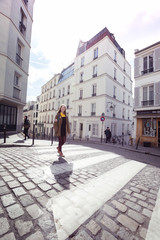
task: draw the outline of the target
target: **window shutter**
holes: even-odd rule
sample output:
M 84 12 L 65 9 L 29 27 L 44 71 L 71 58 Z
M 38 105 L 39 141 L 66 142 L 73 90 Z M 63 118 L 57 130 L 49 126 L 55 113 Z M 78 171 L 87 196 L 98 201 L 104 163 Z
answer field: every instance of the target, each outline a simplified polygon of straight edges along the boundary
M 156 48 L 158 49 L 155 49 L 155 66 L 153 67 L 155 67 L 154 71 L 156 71 L 160 70 L 160 48 Z
M 154 84 L 155 90 L 155 105 L 160 105 L 160 81 Z
M 139 67 L 140 58 L 138 57 L 139 58 L 135 58 L 134 61 L 134 76 L 135 78 L 139 76 L 140 76 L 139 69 L 140 65 Z
M 139 92 L 140 88 L 139 87 L 135 87 L 134 92 L 135 90 L 135 97 L 134 102 L 134 106 L 137 107 L 140 105 L 139 100 Z

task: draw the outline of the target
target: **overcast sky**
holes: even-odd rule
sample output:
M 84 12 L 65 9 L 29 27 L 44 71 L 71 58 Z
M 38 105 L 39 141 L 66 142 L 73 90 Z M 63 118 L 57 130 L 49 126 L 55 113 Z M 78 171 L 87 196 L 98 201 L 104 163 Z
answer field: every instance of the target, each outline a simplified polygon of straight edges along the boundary
M 32 31 L 32 35 L 30 59 L 29 76 L 28 82 L 27 101 L 36 99 L 36 96 L 40 95 L 41 91 L 41 86 L 51 79 L 53 75 L 60 72 L 74 61 L 78 45 L 80 40 L 87 41 L 99 32 L 105 27 L 115 36 L 116 40 L 125 51 L 127 61 L 131 64 L 132 70 L 132 79 L 134 82 L 133 75 L 134 49 L 142 49 L 159 41 L 160 41 L 160 5 L 159 0 L 146 1 L 142 0 L 136 0 L 132 1 L 128 0 L 60 0 L 35 0 Z

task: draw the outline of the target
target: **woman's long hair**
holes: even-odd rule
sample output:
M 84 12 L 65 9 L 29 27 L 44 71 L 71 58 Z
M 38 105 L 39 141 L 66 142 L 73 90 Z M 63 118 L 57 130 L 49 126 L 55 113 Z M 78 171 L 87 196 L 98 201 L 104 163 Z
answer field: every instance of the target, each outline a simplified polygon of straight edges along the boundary
M 66 115 L 66 105 L 64 104 L 62 104 L 59 109 L 58 112 L 59 114 L 61 111 L 61 107 L 64 106 L 65 108 L 64 114 Z

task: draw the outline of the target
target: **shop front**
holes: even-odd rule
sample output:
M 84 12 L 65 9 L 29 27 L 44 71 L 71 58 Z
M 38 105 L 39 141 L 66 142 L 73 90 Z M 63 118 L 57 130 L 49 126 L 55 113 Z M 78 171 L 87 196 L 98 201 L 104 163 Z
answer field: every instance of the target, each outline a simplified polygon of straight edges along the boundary
M 149 110 L 147 111 L 137 111 L 137 117 L 136 115 L 137 120 L 136 139 L 137 141 L 140 137 L 140 145 L 147 146 L 149 146 L 160 147 L 160 110 Z

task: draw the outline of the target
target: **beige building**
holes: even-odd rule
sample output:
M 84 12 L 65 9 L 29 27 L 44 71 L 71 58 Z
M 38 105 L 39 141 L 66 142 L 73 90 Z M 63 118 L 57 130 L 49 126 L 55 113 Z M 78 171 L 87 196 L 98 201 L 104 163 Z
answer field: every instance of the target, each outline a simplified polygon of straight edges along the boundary
M 136 133 L 137 139 L 140 138 L 140 144 L 144 144 L 142 145 L 146 146 L 150 145 L 155 146 L 160 146 L 160 42 L 159 42 L 140 50 L 135 50 L 135 63 L 134 67 L 135 87 L 135 100 L 134 105 L 135 117 Z
M 34 0 L 1 0 L 0 3 L 0 73 L 1 71 L 0 78 L 0 130 L 2 130 L 4 125 L 6 125 L 8 131 L 18 131 L 21 129 L 23 114 L 23 108 L 26 102 L 27 83 L 29 62 L 30 48 L 33 11 Z
M 42 87 L 41 99 L 40 104 L 39 125 L 44 126 L 43 131 L 48 135 L 51 130 L 56 112 L 61 104 L 65 104 L 67 106 L 67 110 L 71 127 L 71 136 L 84 139 L 89 137 L 94 138 L 99 138 L 104 137 L 104 131 L 106 127 L 110 127 L 113 136 L 123 135 L 127 137 L 131 131 L 132 117 L 132 90 L 131 67 L 125 58 L 125 52 L 119 45 L 115 39 L 114 35 L 109 32 L 107 28 L 104 29 L 87 42 L 80 41 L 75 59 L 73 63 L 61 72 L 61 74 L 55 76 Z M 105 118 L 104 123 L 100 120 L 102 112 Z

